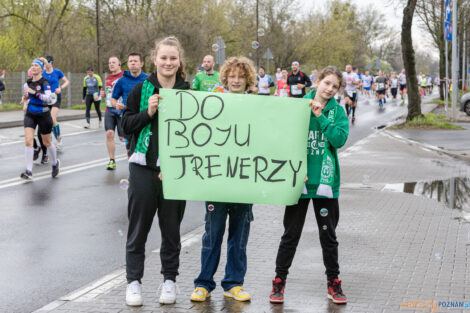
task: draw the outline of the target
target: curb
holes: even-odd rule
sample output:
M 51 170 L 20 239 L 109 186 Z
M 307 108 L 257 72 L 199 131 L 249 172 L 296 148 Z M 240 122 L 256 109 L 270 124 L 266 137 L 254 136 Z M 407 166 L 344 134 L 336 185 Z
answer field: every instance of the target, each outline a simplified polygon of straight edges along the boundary
M 22 118 L 21 120 L 17 120 L 5 122 L 0 122 L 0 129 L 5 128 L 17 127 L 21 127 L 25 124 Z M 72 120 L 75 120 L 84 119 L 84 115 L 83 113 L 79 113 L 71 115 L 60 116 L 59 112 L 58 121 L 60 122 Z M 99 116 L 97 114 L 95 111 L 90 113 L 91 117 L 91 118 L 95 118 Z
M 452 152 L 448 150 L 435 146 L 401 136 L 402 135 L 395 134 L 388 130 L 384 130 L 384 133 L 389 136 L 398 140 L 416 145 L 420 146 L 425 149 L 432 150 L 436 152 L 444 154 L 462 161 L 469 162 L 470 162 L 470 151 L 465 150 L 456 152 Z

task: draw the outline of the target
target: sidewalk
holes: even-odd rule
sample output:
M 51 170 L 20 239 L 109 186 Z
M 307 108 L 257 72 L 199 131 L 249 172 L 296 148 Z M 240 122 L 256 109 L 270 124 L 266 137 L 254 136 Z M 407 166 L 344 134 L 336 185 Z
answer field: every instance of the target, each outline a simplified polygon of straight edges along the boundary
M 0 128 L 18 127 L 23 126 L 24 116 L 24 112 L 20 110 L 16 111 L 12 111 L 0 112 Z M 58 122 L 64 121 L 81 119 L 85 119 L 85 110 L 60 109 L 58 117 Z M 97 117 L 97 113 L 93 109 L 91 112 L 91 118 Z
M 182 245 L 180 275 L 177 282 L 181 291 L 175 305 L 159 306 L 157 290 L 162 279 L 158 252 L 148 252 L 143 286 L 144 306 L 139 308 L 130 308 L 125 305 L 125 272 L 120 269 L 86 289 L 68 295 L 43 308 L 37 312 L 322 312 L 432 312 L 429 308 L 418 310 L 411 308 L 399 308 L 403 301 L 470 301 L 470 267 L 466 264 L 470 253 L 469 224 L 459 221 L 462 211 L 452 210 L 434 200 L 411 194 L 383 190 L 385 184 L 433 180 L 458 176 L 470 176 L 469 166 L 451 157 L 423 147 L 417 144 L 397 139 L 382 131 L 359 142 L 340 154 L 342 185 L 340 200 L 341 216 L 337 232 L 339 244 L 341 279 L 343 283 L 343 289 L 348 298 L 348 304 L 340 306 L 331 303 L 327 298 L 326 280 L 314 215 L 309 212 L 300 243 L 287 281 L 285 305 L 270 305 L 269 300 L 277 250 L 282 232 L 283 207 L 266 205 L 254 205 L 254 216 L 248 246 L 248 270 L 245 280 L 245 288 L 253 295 L 251 303 L 238 303 L 230 299 L 224 299 L 220 283 L 223 275 L 226 257 L 226 243 L 215 279 L 218 285 L 209 301 L 202 303 L 193 303 L 188 299 L 193 287 L 193 279 L 199 274 L 202 226 L 185 236 Z M 464 308 L 448 309 L 441 306 L 440 312 L 462 312 Z

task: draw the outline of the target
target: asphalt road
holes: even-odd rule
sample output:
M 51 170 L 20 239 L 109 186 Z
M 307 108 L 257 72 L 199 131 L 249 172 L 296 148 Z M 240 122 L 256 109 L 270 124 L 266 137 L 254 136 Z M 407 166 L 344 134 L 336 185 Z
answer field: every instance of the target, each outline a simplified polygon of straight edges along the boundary
M 61 123 L 61 129 L 64 136 L 64 149 L 59 155 L 62 164 L 60 177 L 54 179 L 50 178 L 51 164 L 42 165 L 36 161 L 33 170 L 34 182 L 24 183 L 18 177 L 24 169 L 24 148 L 23 127 L 0 129 L 0 267 L 2 274 L 0 288 L 0 312 L 30 312 L 125 265 L 125 245 L 127 229 L 127 192 L 121 189 L 120 180 L 128 177 L 128 167 L 124 146 L 117 141 L 117 171 L 109 171 L 105 169 L 108 160 L 105 144 L 105 134 L 103 129 L 97 129 L 97 120 L 92 120 L 92 130 L 82 129 L 83 121 L 70 121 Z M 406 113 L 406 107 L 389 100 L 384 111 L 379 111 L 376 101 L 371 97 L 367 105 L 364 96 L 360 96 L 355 123 L 350 125 L 350 135 L 345 148 L 374 132 L 376 128 Z M 182 228 L 182 236 L 203 224 L 204 207 L 200 202 L 188 202 Z M 158 227 L 153 227 L 147 246 L 147 251 L 159 248 L 160 236 Z

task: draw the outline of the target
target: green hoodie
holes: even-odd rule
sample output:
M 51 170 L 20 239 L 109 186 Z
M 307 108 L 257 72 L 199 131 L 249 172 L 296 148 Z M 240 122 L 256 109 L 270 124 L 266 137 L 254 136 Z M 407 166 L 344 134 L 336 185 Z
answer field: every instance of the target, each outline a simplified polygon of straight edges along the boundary
M 344 110 L 333 97 L 328 102 L 321 115 L 317 117 L 311 112 L 308 141 L 307 172 L 308 179 L 306 185 L 308 194 L 302 194 L 300 198 L 326 198 L 316 194 L 318 186 L 320 182 L 323 156 L 325 143 L 325 138 L 329 141 L 333 156 L 335 160 L 335 167 L 334 184 L 332 188 L 333 192 L 333 198 L 339 198 L 340 176 L 340 169 L 338 160 L 337 149 L 341 148 L 345 143 L 348 137 L 349 131 L 349 121 Z M 329 110 L 336 110 L 334 122 L 328 119 Z M 312 91 L 303 97 L 309 99 L 314 99 L 315 93 Z

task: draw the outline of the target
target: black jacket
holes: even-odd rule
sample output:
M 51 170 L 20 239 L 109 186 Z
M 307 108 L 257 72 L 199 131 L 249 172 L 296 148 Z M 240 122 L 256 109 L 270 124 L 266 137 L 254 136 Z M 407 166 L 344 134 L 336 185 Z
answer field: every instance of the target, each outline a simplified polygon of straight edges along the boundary
M 122 127 L 130 144 L 129 157 L 134 152 L 140 133 L 147 124 L 151 123 L 151 130 L 152 134 L 150 137 L 149 147 L 146 156 L 147 167 L 154 169 L 158 169 L 156 165 L 158 150 L 158 110 L 151 118 L 146 111 L 140 111 L 140 104 L 143 82 L 136 85 L 131 91 L 126 102 L 126 108 L 123 113 L 122 120 Z M 177 76 L 176 79 L 175 84 L 172 89 L 186 90 L 190 88 L 189 83 L 184 81 L 184 80 L 181 76 Z M 156 73 L 152 73 L 146 80 L 152 83 L 155 87 L 154 94 L 159 94 L 159 90 L 161 86 L 157 79 Z
M 287 83 L 289 87 L 292 85 L 296 85 L 297 83 L 304 84 L 305 86 L 302 90 L 302 94 L 300 95 L 292 95 L 291 91 L 289 95 L 291 97 L 302 98 L 306 95 L 305 88 L 306 87 L 310 87 L 312 83 L 309 77 L 304 73 L 300 71 L 296 74 L 292 73 L 294 72 L 289 73 L 287 79 Z

